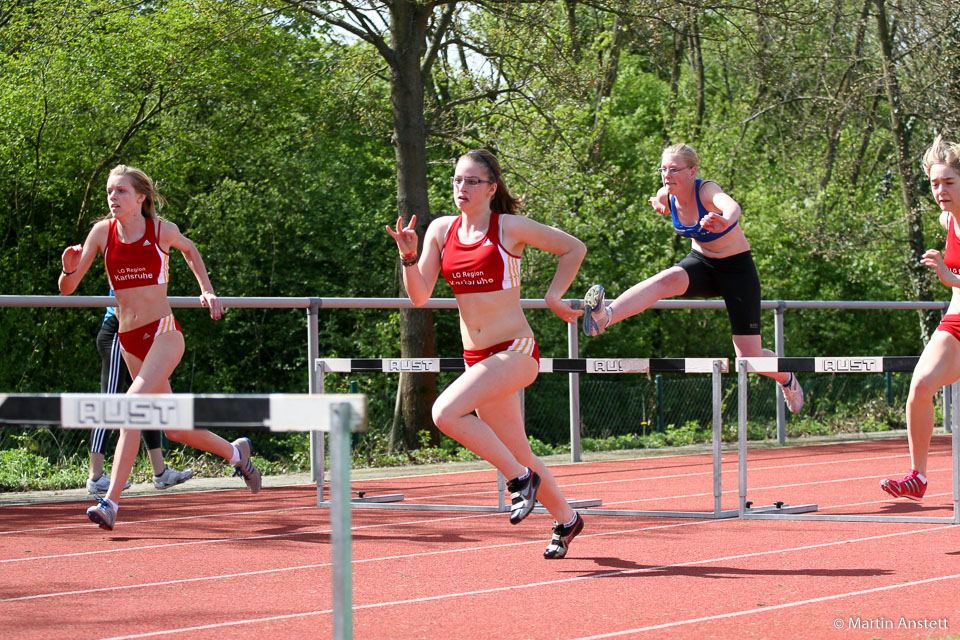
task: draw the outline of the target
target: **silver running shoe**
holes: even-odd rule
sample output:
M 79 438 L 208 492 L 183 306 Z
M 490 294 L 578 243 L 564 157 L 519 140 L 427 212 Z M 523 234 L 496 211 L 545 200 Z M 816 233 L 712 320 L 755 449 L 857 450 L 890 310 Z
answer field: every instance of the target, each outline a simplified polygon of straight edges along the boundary
M 544 558 L 549 559 L 561 559 L 565 557 L 572 539 L 582 531 L 583 527 L 583 520 L 579 513 L 575 511 L 576 519 L 570 527 L 566 527 L 556 522 L 554 523 L 553 536 L 550 543 L 544 552 Z
M 188 468 L 182 471 L 176 470 L 167 465 L 164 471 L 159 475 L 154 475 L 153 480 L 155 488 L 161 490 L 180 484 L 193 477 L 194 471 Z
M 260 491 L 262 479 L 260 471 L 253 464 L 251 460 L 251 451 L 252 447 L 250 439 L 245 437 L 234 441 L 232 444 L 236 447 L 240 453 L 240 461 L 236 466 L 236 472 L 232 475 L 243 477 L 247 487 L 254 494 Z
M 88 493 L 93 494 L 99 494 L 108 492 L 110 481 L 110 477 L 103 471 L 97 480 L 88 479 L 86 485 Z M 124 490 L 130 488 L 131 484 L 128 480 L 124 486 Z
M 790 412 L 796 414 L 802 410 L 804 403 L 804 392 L 799 383 L 795 374 L 791 374 L 791 380 L 789 385 L 781 385 L 785 403 Z
M 90 521 L 98 525 L 102 529 L 109 531 L 113 530 L 117 513 L 110 505 L 107 501 L 97 496 L 98 504 L 90 507 L 87 511 L 87 516 Z
M 527 479 L 522 482 L 517 478 L 510 480 L 507 484 L 507 488 L 511 493 L 512 502 L 510 520 L 510 524 L 517 524 L 525 518 L 533 510 L 536 505 L 536 495 L 541 482 L 540 476 L 535 472 L 528 468 L 529 475 Z
M 584 297 L 583 303 L 584 309 L 582 330 L 586 336 L 591 337 L 598 335 L 604 332 L 610 321 L 610 310 L 605 304 L 605 292 L 603 286 L 599 284 L 594 284 L 587 292 Z

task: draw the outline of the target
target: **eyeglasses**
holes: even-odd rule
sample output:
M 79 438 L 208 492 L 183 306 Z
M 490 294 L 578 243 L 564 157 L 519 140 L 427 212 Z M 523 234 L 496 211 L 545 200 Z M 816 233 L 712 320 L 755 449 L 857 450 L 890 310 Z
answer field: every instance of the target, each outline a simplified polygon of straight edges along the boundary
M 463 188 L 465 186 L 474 187 L 481 183 L 495 184 L 493 181 L 480 179 L 475 177 L 468 177 L 452 176 L 450 179 L 452 185 L 459 188 Z
M 668 173 L 673 176 L 681 171 L 691 168 L 689 167 L 678 168 L 676 167 L 660 167 L 656 170 L 660 175 L 664 175 Z

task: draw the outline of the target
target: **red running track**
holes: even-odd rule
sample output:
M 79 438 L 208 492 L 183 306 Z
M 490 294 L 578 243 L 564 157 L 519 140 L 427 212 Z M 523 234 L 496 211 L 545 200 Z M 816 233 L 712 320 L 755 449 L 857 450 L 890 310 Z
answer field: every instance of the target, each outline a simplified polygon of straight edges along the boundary
M 359 639 L 409 639 L 779 638 L 940 638 L 960 635 L 960 528 L 956 525 L 688 519 L 593 516 L 584 510 L 586 527 L 562 562 L 541 559 L 553 525 L 550 516 L 534 514 L 518 526 L 508 525 L 506 514 L 402 511 L 353 510 L 354 636 Z M 84 519 L 85 503 L 0 507 L 0 638 L 328 638 L 332 636 L 329 510 L 316 508 L 314 486 L 266 489 L 254 497 L 240 490 L 126 498 L 115 531 L 103 532 Z M 952 508 L 949 440 L 936 437 L 930 467 L 930 489 L 922 505 L 887 499 L 876 485 L 881 477 L 902 474 L 908 462 L 904 439 L 750 451 L 749 499 L 758 505 L 780 500 L 794 504 L 816 502 L 822 513 L 922 514 L 948 518 Z M 602 498 L 604 508 L 713 510 L 711 456 L 693 455 L 552 466 L 568 498 Z M 409 503 L 496 504 L 494 471 L 374 480 L 353 485 L 369 494 L 402 492 Z M 724 454 L 724 509 L 737 507 L 737 470 L 733 454 Z

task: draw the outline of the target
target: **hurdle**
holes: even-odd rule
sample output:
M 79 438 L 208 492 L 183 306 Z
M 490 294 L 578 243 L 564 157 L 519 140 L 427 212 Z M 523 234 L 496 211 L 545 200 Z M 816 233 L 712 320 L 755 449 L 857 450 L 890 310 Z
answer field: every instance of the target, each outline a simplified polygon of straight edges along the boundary
M 333 635 L 334 640 L 348 640 L 353 637 L 350 493 L 350 432 L 364 430 L 367 424 L 366 397 L 362 394 L 309 395 L 305 394 L 220 395 L 170 394 L 0 394 L 0 425 L 23 426 L 41 425 L 69 429 L 107 428 L 184 430 L 195 429 L 234 429 L 277 432 L 300 431 L 323 431 L 331 433 L 331 520 Z
M 713 486 L 714 506 L 712 511 L 642 510 L 596 508 L 602 505 L 601 499 L 568 500 L 573 509 L 586 509 L 593 515 L 695 518 L 736 518 L 740 512 L 736 509 L 722 510 L 721 505 L 722 488 L 721 473 L 722 461 L 721 374 L 728 372 L 728 360 L 724 358 L 540 358 L 540 373 L 612 374 L 635 373 L 708 373 L 712 375 L 713 431 Z M 318 358 L 315 362 L 316 393 L 324 394 L 326 373 L 384 373 L 461 372 L 466 369 L 462 358 Z M 505 480 L 498 471 L 497 486 L 497 505 L 436 504 L 428 503 L 403 503 L 403 494 L 352 498 L 353 506 L 359 508 L 482 512 L 504 512 L 510 510 L 504 499 Z M 322 476 L 317 480 L 318 506 L 328 506 L 323 496 Z M 314 454 L 322 469 L 322 437 Z M 545 509 L 539 505 L 533 510 L 537 513 L 546 513 Z
M 792 510 L 787 507 L 760 511 L 747 507 L 747 397 L 747 373 L 773 372 L 810 373 L 878 373 L 889 371 L 906 372 L 914 369 L 920 357 L 905 357 L 750 357 L 737 359 L 738 391 L 739 516 L 744 519 L 765 519 L 827 521 L 960 524 L 960 432 L 960 416 L 955 408 L 952 414 L 952 457 L 953 517 L 834 514 L 809 513 L 817 510 L 818 504 L 809 504 L 796 507 Z M 960 400 L 960 383 L 953 383 L 950 390 L 953 407 L 957 407 Z

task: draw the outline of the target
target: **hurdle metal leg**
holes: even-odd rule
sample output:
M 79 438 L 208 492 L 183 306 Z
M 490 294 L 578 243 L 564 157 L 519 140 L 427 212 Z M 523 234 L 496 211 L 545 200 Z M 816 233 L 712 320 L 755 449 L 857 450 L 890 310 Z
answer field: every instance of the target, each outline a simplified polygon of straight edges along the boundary
M 721 358 L 712 361 L 713 444 L 713 484 L 714 506 L 713 511 L 691 511 L 647 510 L 592 508 L 587 513 L 595 515 L 686 518 L 715 519 L 734 518 L 739 515 L 739 510 L 735 509 L 725 510 L 721 509 L 722 487 L 722 384 L 722 371 L 726 368 L 727 362 Z
M 833 514 L 807 513 L 818 509 L 816 504 L 789 506 L 747 507 L 746 497 L 747 493 L 747 380 L 749 371 L 778 371 L 778 361 L 787 360 L 791 366 L 797 366 L 798 361 L 809 360 L 813 368 L 804 370 L 824 370 L 834 372 L 858 372 L 888 370 L 902 370 L 908 360 L 915 364 L 916 358 L 784 358 L 737 358 L 739 406 L 738 427 L 740 517 L 744 519 L 864 522 L 891 522 L 947 524 L 960 524 L 960 435 L 957 427 L 960 417 L 954 409 L 952 436 L 953 517 Z M 960 385 L 954 383 L 952 389 L 955 410 L 960 399 Z M 857 366 L 851 366 L 854 360 Z
M 349 640 L 353 638 L 352 629 L 352 576 L 350 474 L 350 416 L 351 408 L 348 403 L 331 406 L 331 424 L 330 437 L 331 459 L 331 526 L 333 610 L 333 639 L 338 640 Z

